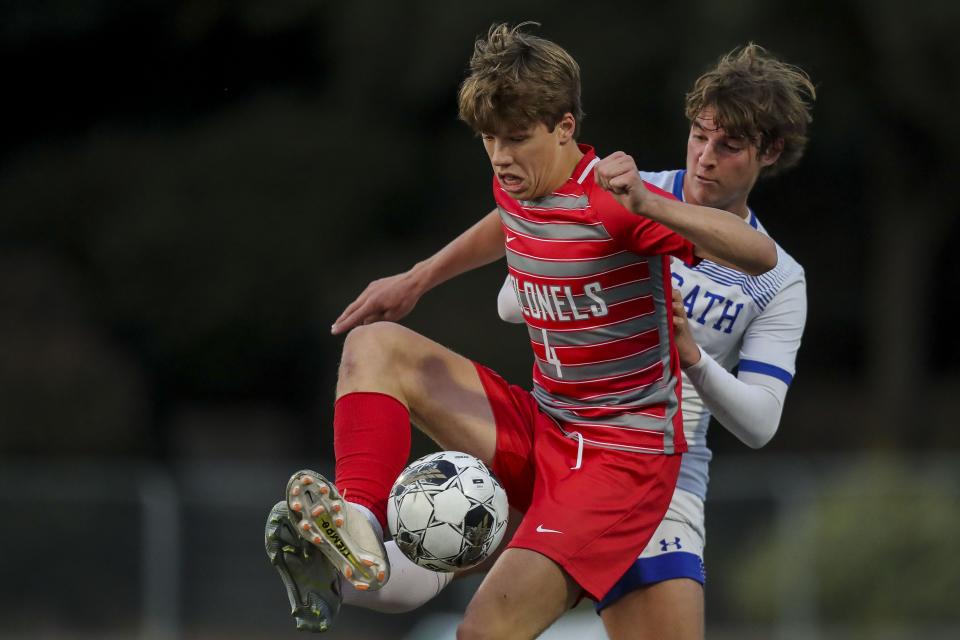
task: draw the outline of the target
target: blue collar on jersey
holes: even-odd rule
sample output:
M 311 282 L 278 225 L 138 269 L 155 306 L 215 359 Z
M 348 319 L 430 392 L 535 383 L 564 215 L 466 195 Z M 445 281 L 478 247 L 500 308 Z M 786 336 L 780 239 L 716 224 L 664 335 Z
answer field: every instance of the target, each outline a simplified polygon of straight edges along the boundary
M 684 201 L 683 192 L 683 183 L 686 171 L 684 169 L 678 171 L 675 176 L 672 192 L 675 198 L 681 201 Z
M 684 202 L 683 189 L 683 185 L 686 169 L 678 170 L 673 183 L 672 194 L 679 200 Z M 754 229 L 758 229 L 758 221 L 754 212 L 748 206 L 748 211 L 749 215 L 748 222 Z

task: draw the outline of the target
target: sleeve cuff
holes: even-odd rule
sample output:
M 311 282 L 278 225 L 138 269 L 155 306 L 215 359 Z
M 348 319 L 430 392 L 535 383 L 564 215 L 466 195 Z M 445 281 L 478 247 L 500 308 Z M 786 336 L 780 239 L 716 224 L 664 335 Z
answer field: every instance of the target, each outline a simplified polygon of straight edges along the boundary
M 698 348 L 700 355 L 700 359 L 694 364 L 687 367 L 683 367 L 682 370 L 689 375 L 692 374 L 697 374 L 705 369 L 707 366 L 706 361 L 711 358 L 698 344 Z

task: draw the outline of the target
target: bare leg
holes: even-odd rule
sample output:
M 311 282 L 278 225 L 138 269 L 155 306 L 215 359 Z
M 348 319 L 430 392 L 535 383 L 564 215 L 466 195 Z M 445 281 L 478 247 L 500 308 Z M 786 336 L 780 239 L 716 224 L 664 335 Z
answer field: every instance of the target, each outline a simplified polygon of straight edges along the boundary
M 702 640 L 704 636 L 704 599 L 702 586 L 696 581 L 684 578 L 659 582 L 633 591 L 602 611 L 601 616 L 610 640 Z
M 443 448 L 463 451 L 476 456 L 488 464 L 493 460 L 496 443 L 496 428 L 492 410 L 473 362 L 406 328 L 392 323 L 380 322 L 354 329 L 346 338 L 337 389 L 337 398 L 356 391 L 379 392 L 392 396 L 408 407 L 412 421 Z
M 468 606 L 464 619 L 457 631 L 457 640 L 497 639 L 502 640 L 524 640 L 536 637 L 572 606 L 580 592 L 580 588 L 562 568 L 545 556 L 527 549 L 510 548 L 503 553 L 483 582 Z

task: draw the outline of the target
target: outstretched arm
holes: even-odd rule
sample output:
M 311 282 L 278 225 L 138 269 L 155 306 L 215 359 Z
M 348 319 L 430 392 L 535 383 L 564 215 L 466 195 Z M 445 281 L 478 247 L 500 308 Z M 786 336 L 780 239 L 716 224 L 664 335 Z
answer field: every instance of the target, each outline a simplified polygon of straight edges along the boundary
M 498 212 L 493 210 L 435 254 L 403 273 L 373 281 L 365 289 L 340 315 L 330 328 L 333 334 L 345 333 L 356 326 L 382 320 L 397 321 L 409 314 L 423 294 L 445 281 L 465 272 L 492 262 L 504 255 L 504 240 Z
M 659 223 L 691 241 L 696 246 L 696 255 L 752 275 L 762 274 L 776 266 L 777 256 L 775 245 L 770 238 L 752 228 L 735 215 L 725 211 L 685 203 L 661 197 L 646 189 L 632 157 L 618 150 L 598 163 L 595 172 L 597 183 L 616 197 L 620 204 L 630 211 Z

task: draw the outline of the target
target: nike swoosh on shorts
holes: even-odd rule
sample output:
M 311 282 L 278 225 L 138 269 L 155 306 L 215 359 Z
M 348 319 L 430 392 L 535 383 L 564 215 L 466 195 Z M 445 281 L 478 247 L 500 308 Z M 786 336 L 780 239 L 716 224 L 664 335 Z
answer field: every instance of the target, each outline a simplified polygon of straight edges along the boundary
M 539 524 L 536 530 L 539 533 L 553 533 L 562 534 L 562 531 L 555 530 L 546 528 L 544 528 L 542 524 Z

